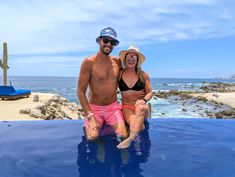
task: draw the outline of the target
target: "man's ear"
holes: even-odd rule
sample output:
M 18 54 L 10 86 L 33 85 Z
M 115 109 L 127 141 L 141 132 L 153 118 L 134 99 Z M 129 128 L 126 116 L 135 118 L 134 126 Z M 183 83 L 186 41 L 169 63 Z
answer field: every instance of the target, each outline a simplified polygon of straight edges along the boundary
M 98 41 L 99 44 L 101 44 L 101 38 L 99 38 Z

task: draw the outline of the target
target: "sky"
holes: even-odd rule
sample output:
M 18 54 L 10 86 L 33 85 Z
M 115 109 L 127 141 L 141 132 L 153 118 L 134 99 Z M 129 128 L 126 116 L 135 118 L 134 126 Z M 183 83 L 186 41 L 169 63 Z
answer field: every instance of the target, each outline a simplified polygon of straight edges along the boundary
M 85 57 L 96 53 L 100 49 L 95 40 L 99 35 L 101 29 L 110 26 L 116 30 L 120 44 L 114 48 L 112 54 L 117 56 L 121 50 L 125 50 L 132 44 L 138 47 L 141 53 L 145 55 L 146 59 L 142 66 L 145 71 L 149 73 L 150 77 L 177 78 L 208 78 L 221 77 L 226 78 L 235 73 L 235 1 L 231 0 L 136 0 L 129 1 L 125 0 L 89 0 L 87 1 L 77 0 L 0 0 L 0 51 L 3 51 L 2 42 L 8 42 L 8 63 L 9 67 L 8 71 L 8 75 L 13 76 L 77 76 L 82 62 Z M 4 75 L 0 70 L 0 76 Z M 2 55 L 0 52 L 0 57 L 2 60 Z

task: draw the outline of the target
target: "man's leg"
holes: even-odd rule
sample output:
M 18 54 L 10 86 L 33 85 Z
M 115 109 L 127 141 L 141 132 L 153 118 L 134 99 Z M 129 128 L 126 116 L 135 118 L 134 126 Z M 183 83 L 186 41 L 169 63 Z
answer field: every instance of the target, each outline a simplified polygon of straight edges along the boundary
M 121 136 L 121 138 L 127 138 L 127 131 L 125 123 L 122 112 L 120 111 L 122 110 L 115 110 L 111 115 L 110 114 L 106 120 L 106 123 L 112 127 L 115 132 L 117 136 Z
M 89 120 L 89 122 L 86 118 L 85 121 L 85 133 L 87 140 L 96 140 L 98 138 L 100 129 L 101 129 L 103 122 L 101 121 L 98 120 L 100 119 L 95 119 L 98 117 L 96 116 L 97 117 L 92 120 Z
M 127 136 L 127 132 L 125 123 L 121 109 L 121 107 L 120 103 L 116 102 L 115 102 L 110 105 L 107 106 L 105 112 L 105 120 L 106 124 L 111 126 L 115 132 L 117 136 L 121 136 L 122 138 L 126 138 Z

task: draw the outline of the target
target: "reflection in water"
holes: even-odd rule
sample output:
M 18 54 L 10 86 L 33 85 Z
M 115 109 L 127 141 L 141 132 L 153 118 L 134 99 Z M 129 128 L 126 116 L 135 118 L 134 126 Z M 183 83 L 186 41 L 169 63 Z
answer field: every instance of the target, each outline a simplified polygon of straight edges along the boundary
M 82 137 L 82 141 L 78 145 L 78 156 L 77 160 L 78 170 L 81 177 L 140 177 L 144 176 L 141 174 L 142 170 L 140 166 L 141 163 L 146 163 L 150 154 L 151 142 L 149 138 L 149 134 L 148 132 L 149 128 L 149 124 L 146 120 L 145 125 L 145 130 L 141 131 L 137 137 L 135 141 L 133 141 L 130 147 L 126 149 L 121 150 L 116 147 L 119 143 L 116 137 L 113 133 L 108 133 L 108 127 L 103 130 L 99 140 L 95 141 L 87 141 L 85 136 Z

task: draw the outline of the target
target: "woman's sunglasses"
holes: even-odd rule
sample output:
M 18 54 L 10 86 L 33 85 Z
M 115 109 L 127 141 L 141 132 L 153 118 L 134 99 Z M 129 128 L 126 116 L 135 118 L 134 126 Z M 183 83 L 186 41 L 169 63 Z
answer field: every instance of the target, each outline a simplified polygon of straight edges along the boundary
M 108 44 L 110 42 L 111 45 L 116 46 L 117 44 L 116 40 L 111 40 L 107 38 L 102 38 L 102 40 L 104 44 Z
M 126 55 L 126 59 L 131 59 L 132 57 L 133 60 L 137 60 L 138 58 L 138 57 L 134 55 L 135 56 L 132 56 L 128 54 Z

